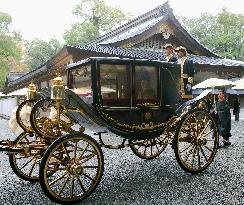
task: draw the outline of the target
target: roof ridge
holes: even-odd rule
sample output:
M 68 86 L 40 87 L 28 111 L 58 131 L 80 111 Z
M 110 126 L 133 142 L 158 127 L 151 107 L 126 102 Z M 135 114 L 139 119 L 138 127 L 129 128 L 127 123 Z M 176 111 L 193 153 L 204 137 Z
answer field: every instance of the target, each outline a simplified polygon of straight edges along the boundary
M 87 44 L 87 45 L 94 44 L 98 43 L 103 40 L 110 37 L 115 36 L 129 28 L 144 22 L 153 17 L 158 17 L 163 15 L 161 14 L 171 13 L 172 11 L 172 9 L 170 8 L 168 0 L 161 5 L 145 13 L 140 15 L 134 19 L 120 26 L 98 38 L 94 41 Z

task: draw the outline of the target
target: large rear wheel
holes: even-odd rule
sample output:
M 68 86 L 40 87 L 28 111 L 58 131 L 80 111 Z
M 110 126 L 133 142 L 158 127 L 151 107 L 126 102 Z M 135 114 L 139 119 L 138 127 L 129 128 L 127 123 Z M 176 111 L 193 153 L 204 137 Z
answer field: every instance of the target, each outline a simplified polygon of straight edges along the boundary
M 82 133 L 76 133 L 74 134 L 66 135 L 56 140 L 48 149 L 43 156 L 40 166 L 40 184 L 45 194 L 51 199 L 56 202 L 64 204 L 69 204 L 81 201 L 90 195 L 97 187 L 101 179 L 104 168 L 104 159 L 102 151 L 97 142 L 89 136 Z
M 192 110 L 184 116 L 179 123 L 174 140 L 174 150 L 177 161 L 183 170 L 194 174 L 199 173 L 205 170 L 213 161 L 217 151 L 218 139 L 218 135 L 217 126 L 215 121 L 211 115 L 207 112 L 203 110 Z

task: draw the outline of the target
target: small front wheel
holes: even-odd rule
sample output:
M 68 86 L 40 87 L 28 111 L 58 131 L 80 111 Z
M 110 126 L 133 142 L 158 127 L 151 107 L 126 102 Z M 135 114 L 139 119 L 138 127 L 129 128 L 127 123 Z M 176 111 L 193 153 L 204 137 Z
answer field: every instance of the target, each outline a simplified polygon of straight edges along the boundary
M 51 199 L 56 202 L 64 204 L 70 204 L 81 201 L 90 195 L 95 190 L 99 183 L 103 174 L 104 166 L 104 157 L 101 148 L 95 140 L 89 136 L 82 133 L 74 133 L 76 134 L 65 135 L 56 140 L 46 151 L 41 161 L 40 168 L 40 184 L 45 194 Z
M 152 139 L 138 140 L 131 140 L 129 141 L 129 145 L 133 153 L 137 156 L 143 159 L 147 159 L 148 160 L 153 159 L 159 156 L 165 149 L 170 142 L 171 141 L 171 137 L 170 133 L 168 133 L 164 132 L 163 134 L 157 137 Z
M 213 161 L 217 151 L 218 139 L 218 132 L 216 123 L 213 117 L 207 112 L 203 110 L 193 110 L 183 116 L 183 117 L 179 123 L 176 132 L 173 144 L 175 154 L 177 161 L 183 170 L 195 174 L 199 173 L 205 170 Z

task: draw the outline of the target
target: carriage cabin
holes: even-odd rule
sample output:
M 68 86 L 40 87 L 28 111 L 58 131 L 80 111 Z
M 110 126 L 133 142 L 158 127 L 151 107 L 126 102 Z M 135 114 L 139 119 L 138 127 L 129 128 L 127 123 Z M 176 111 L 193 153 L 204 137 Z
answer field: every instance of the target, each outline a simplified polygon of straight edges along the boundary
M 138 107 L 164 107 L 162 106 L 172 107 L 176 105 L 179 100 L 178 91 L 179 87 L 180 67 L 178 64 L 169 63 L 160 61 L 123 59 L 117 58 L 107 58 L 93 57 L 74 64 L 70 64 L 68 70 L 68 88 L 71 89 L 89 104 L 89 102 L 105 108 L 109 107 L 114 108 L 127 109 L 132 109 Z
M 162 130 L 164 124 L 173 114 L 177 106 L 179 106 L 179 99 L 180 65 L 166 62 L 137 59 L 103 58 L 94 57 L 68 65 L 68 88 L 78 95 L 91 109 L 95 110 L 107 123 L 112 124 L 121 130 L 133 132 L 138 130 L 153 131 Z

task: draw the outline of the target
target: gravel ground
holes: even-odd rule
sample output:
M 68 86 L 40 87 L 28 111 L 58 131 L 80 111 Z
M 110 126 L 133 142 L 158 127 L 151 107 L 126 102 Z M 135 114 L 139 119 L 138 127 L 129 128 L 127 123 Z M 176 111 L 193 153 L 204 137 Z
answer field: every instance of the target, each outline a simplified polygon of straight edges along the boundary
M 176 161 L 172 150 L 169 146 L 166 150 L 159 158 L 148 161 L 142 160 L 135 156 L 130 149 L 118 150 L 111 150 L 103 149 L 105 158 L 105 166 L 104 175 L 100 184 L 93 194 L 82 203 L 86 205 L 101 205 L 106 204 L 127 205 L 180 205 L 217 204 L 221 205 L 228 204 L 244 204 L 244 183 L 243 179 L 244 173 L 244 139 L 242 136 L 244 133 L 244 121 L 232 122 L 232 136 L 231 140 L 233 144 L 228 148 L 219 149 L 215 160 L 207 170 L 198 175 L 193 175 L 185 173 L 179 166 Z M 39 184 L 35 184 L 23 181 L 14 174 L 9 165 L 7 155 L 0 153 L 0 204 L 8 205 L 17 204 L 25 205 L 44 204 L 55 204 L 44 195 Z M 14 135 L 9 130 L 7 120 L 0 119 L 0 139 L 10 138 L 14 139 Z

